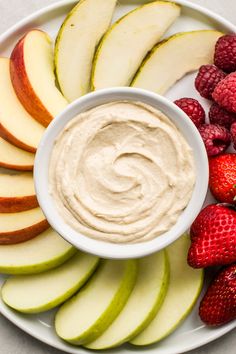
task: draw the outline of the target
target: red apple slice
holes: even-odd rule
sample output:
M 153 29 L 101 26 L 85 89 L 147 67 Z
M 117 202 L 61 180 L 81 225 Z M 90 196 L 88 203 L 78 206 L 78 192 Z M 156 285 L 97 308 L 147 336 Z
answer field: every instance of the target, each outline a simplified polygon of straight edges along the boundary
M 24 211 L 17 213 L 0 213 L 0 244 L 14 244 L 26 241 L 33 238 L 47 229 L 49 225 L 44 215 L 39 207 L 30 210 Z
M 11 82 L 10 71 L 10 60 L 6 58 L 0 58 L 0 78 L 1 76 L 0 85 L 0 134 L 3 138 L 7 140 L 13 144 L 21 148 L 30 152 L 35 152 L 37 148 L 39 142 L 45 129 L 45 128 L 34 119 L 29 114 L 24 108 L 18 99 L 15 92 Z
M 0 174 L 0 213 L 12 213 L 19 212 L 35 208 L 38 206 L 37 198 L 36 197 L 34 188 L 33 175 L 29 172 L 14 175 L 4 174 Z
M 32 153 L 23 150 L 13 145 L 1 138 L 0 139 L 0 167 L 16 170 L 30 171 L 33 170 L 34 159 L 35 155 Z
M 59 114 L 66 106 L 67 102 L 56 86 L 56 82 L 54 74 L 54 67 L 52 43 L 48 35 L 43 31 L 35 29 L 28 32 L 17 44 L 12 52 L 10 69 L 12 82 L 17 95 L 19 99 L 27 111 L 38 121 L 45 126 L 47 126 L 55 116 Z

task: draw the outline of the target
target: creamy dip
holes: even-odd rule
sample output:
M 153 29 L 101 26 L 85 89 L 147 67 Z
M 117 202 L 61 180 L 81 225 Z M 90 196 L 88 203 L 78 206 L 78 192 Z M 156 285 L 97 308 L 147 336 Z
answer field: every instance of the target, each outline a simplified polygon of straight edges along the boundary
M 67 224 L 82 234 L 94 239 L 115 243 L 135 243 L 150 240 L 167 231 L 176 223 L 181 213 L 190 200 L 195 182 L 195 165 L 191 148 L 177 128 L 167 116 L 150 106 L 139 102 L 118 101 L 102 105 L 81 114 L 70 121 L 55 141 L 50 163 L 50 192 L 55 200 L 56 206 Z

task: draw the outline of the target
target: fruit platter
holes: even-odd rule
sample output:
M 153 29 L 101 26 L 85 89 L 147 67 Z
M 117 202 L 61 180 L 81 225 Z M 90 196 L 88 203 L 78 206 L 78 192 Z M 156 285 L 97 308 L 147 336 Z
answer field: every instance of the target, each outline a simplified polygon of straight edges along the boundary
M 236 327 L 236 27 L 223 18 L 186 1 L 96 0 L 66 0 L 41 10 L 15 25 L 0 37 L 0 194 L 0 312 L 17 326 L 34 337 L 65 352 L 79 354 L 104 350 L 108 353 L 129 353 L 136 352 L 162 354 L 174 354 L 186 352 L 218 338 Z M 165 248 L 141 258 L 119 259 L 104 259 L 76 248 L 50 226 L 37 195 L 35 187 L 34 162 L 40 142 L 51 122 L 60 118 L 69 105 L 91 92 L 118 87 L 127 87 L 141 89 L 166 97 L 192 126 L 204 147 L 204 153 L 209 165 L 208 192 L 201 211 L 185 232 Z M 123 221 L 129 228 L 128 217 L 116 218 L 118 207 L 133 202 L 145 193 L 136 186 L 132 195 L 118 201 L 121 177 L 116 184 L 116 192 L 111 194 L 113 174 L 109 174 L 109 194 L 103 183 L 97 184 L 101 174 L 98 155 L 104 147 L 104 162 L 110 152 L 108 145 L 114 140 L 119 149 L 129 131 L 133 140 L 133 128 L 142 133 L 132 143 L 141 156 L 145 148 L 149 160 L 143 164 L 143 171 L 150 170 L 151 176 L 145 174 L 145 182 L 137 167 L 139 182 L 155 194 L 156 181 L 152 179 L 163 175 L 150 163 L 157 141 L 152 123 L 150 112 L 166 123 L 166 118 L 147 106 L 133 102 L 131 107 L 147 120 L 147 128 L 139 120 L 135 127 L 133 120 L 124 132 L 115 119 L 117 136 L 113 133 L 112 139 L 104 133 L 97 139 L 102 147 L 97 155 L 94 142 L 86 156 L 97 157 L 91 171 L 85 163 L 78 166 L 84 175 L 80 178 L 81 185 L 93 181 L 88 189 L 97 199 L 109 195 L 103 204 L 109 207 L 109 216 L 117 230 L 123 230 Z M 185 155 L 180 170 L 186 168 L 180 180 L 182 211 L 188 203 L 182 201 L 194 184 L 190 160 L 186 162 L 190 150 L 183 140 L 183 153 L 180 148 L 182 136 L 177 134 L 176 160 Z M 63 169 L 72 157 L 64 137 L 51 167 L 57 181 L 61 178 L 63 184 L 67 175 Z M 125 172 L 127 179 L 132 170 L 128 156 L 133 153 L 132 162 L 142 165 L 140 155 L 125 150 L 117 168 Z M 79 116 L 81 139 L 87 132 L 82 123 L 102 114 L 94 109 Z M 163 156 L 173 160 L 172 145 L 163 141 Z M 115 101 L 112 109 L 124 111 L 127 104 L 125 100 L 120 106 Z M 143 216 L 141 212 L 136 216 L 145 219 L 146 215 L 153 208 L 147 207 Z M 100 213 L 96 211 L 90 220 L 100 220 Z M 136 229 L 124 233 L 125 237 L 135 235 Z M 85 186 L 81 194 L 87 202 L 88 197 Z M 78 227 L 88 229 L 85 218 Z M 88 208 L 77 218 L 88 217 Z M 60 166 L 65 147 L 66 155 L 65 162 Z M 99 224 L 92 231 L 92 237 L 97 233 Z M 174 181 L 169 187 L 172 193 L 175 189 Z M 108 119 L 115 114 L 108 111 Z M 117 203 L 109 205 L 113 197 Z M 107 165 L 103 164 L 101 169 L 106 171 Z M 104 105 L 102 115 L 109 106 Z M 175 129 L 172 123 L 167 130 Z M 65 137 L 69 130 L 66 126 Z M 69 182 L 74 186 L 72 177 Z

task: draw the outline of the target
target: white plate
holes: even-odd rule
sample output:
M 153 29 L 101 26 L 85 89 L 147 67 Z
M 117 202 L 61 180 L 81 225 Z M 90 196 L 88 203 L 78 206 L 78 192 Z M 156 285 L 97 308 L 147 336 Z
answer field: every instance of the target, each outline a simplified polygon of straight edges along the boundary
M 157 345 L 150 347 L 139 349 L 129 345 L 125 345 L 117 349 L 106 351 L 109 354 L 115 353 L 128 354 L 135 352 L 155 354 L 176 354 L 191 350 L 218 338 L 236 327 L 236 321 L 219 328 L 211 329 L 202 324 L 198 316 L 198 303 L 193 311 L 179 328 L 171 335 Z M 62 1 L 37 12 L 15 25 L 0 37 L 0 56 L 8 56 L 17 40 L 29 29 L 38 27 L 46 31 L 54 38 L 65 16 L 77 1 L 73 0 Z M 79 354 L 88 353 L 89 351 L 82 348 L 73 347 L 61 341 L 54 332 L 53 323 L 54 312 L 53 311 L 39 315 L 21 315 L 11 310 L 0 301 L 0 312 L 16 325 L 34 337 L 54 347 L 69 353 Z M 186 1 L 175 1 L 183 5 L 182 15 L 171 28 L 165 36 L 181 31 L 213 28 L 227 32 L 236 32 L 236 27 L 231 23 L 207 10 Z M 199 98 L 194 88 L 193 82 L 194 74 L 190 74 L 179 82 L 168 92 L 167 97 L 172 100 L 186 96 Z M 114 18 L 116 19 L 136 6 L 149 1 L 140 0 L 118 0 L 119 4 Z M 6 277 L 0 274 L 0 286 Z M 204 106 L 207 108 L 206 100 L 201 100 Z M 212 200 L 208 195 L 208 203 Z

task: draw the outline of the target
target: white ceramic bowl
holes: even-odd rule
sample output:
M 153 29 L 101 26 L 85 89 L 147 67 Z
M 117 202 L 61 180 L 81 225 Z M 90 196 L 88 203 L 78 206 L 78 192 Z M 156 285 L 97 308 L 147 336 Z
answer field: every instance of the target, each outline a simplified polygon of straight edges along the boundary
M 36 156 L 34 168 L 34 174 L 36 191 L 39 203 L 44 213 L 52 227 L 66 240 L 79 249 L 105 258 L 113 258 L 117 259 L 142 257 L 162 249 L 172 243 L 187 230 L 201 209 L 207 192 L 208 184 L 208 160 L 203 142 L 195 126 L 182 110 L 172 103 L 163 97 L 145 90 L 130 88 L 112 88 L 97 91 L 86 95 L 80 98 L 71 104 L 57 117 L 52 122 L 47 129 L 40 143 Z M 116 100 L 123 100 L 140 101 L 150 105 L 160 110 L 170 118 L 183 134 L 193 150 L 196 167 L 196 182 L 190 202 L 180 216 L 176 224 L 167 232 L 150 241 L 134 244 L 115 244 L 92 239 L 80 234 L 68 225 L 59 214 L 53 200 L 49 192 L 48 172 L 51 153 L 55 139 L 68 122 L 78 114 L 88 110 L 96 106 Z

